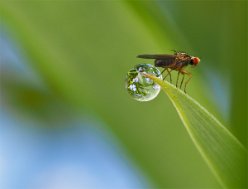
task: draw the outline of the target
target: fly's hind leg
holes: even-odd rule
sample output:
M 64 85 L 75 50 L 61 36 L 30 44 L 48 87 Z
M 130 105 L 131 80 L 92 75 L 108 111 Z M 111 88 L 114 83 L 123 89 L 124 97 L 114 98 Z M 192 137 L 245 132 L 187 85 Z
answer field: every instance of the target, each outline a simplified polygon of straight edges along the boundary
M 180 70 L 180 74 L 181 72 L 184 76 L 185 74 L 189 76 L 188 80 L 185 82 L 184 87 L 184 91 L 186 94 L 186 87 L 192 77 L 192 74 L 184 70 Z M 183 83 L 184 77 L 183 78 L 181 82 L 180 89 Z
M 170 83 L 172 83 L 171 74 L 170 72 L 173 71 L 168 69 L 170 68 L 166 68 L 161 72 L 163 73 L 166 69 L 167 73 L 164 77 L 163 80 L 165 80 L 165 79 L 169 74 L 170 79 Z
M 166 67 L 161 73 L 162 76 L 163 74 L 167 69 Z

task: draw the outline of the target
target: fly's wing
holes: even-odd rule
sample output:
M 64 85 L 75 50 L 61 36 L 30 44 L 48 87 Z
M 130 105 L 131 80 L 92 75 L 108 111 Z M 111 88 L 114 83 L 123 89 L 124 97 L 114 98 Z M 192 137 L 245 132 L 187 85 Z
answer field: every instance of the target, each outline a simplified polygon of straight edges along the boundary
M 150 59 L 164 60 L 168 60 L 172 61 L 175 60 L 176 56 L 174 55 L 160 54 L 141 54 L 143 55 L 138 55 L 137 58 Z

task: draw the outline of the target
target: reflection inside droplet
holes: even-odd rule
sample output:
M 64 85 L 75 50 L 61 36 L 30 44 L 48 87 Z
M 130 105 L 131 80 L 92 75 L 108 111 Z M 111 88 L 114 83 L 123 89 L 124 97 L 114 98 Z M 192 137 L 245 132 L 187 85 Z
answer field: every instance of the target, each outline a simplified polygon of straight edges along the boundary
M 153 99 L 158 95 L 160 91 L 160 87 L 159 85 L 155 83 L 149 78 L 145 77 L 142 73 L 145 73 L 153 75 L 162 79 L 162 76 L 160 72 L 157 68 L 150 64 L 138 64 L 127 73 L 126 82 L 126 89 L 133 99 L 140 101 L 149 101 Z

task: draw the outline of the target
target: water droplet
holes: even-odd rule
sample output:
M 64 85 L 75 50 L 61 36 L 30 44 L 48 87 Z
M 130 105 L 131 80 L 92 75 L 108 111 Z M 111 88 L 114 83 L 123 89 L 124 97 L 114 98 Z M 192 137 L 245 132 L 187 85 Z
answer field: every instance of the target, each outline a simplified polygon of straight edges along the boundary
M 160 72 L 157 68 L 150 64 L 138 64 L 127 73 L 126 82 L 126 89 L 133 99 L 140 101 L 149 101 L 153 99 L 158 95 L 160 91 L 160 87 L 159 85 L 155 83 L 150 79 L 146 77 L 142 74 L 142 72 L 147 73 L 153 75 L 162 79 L 162 76 Z

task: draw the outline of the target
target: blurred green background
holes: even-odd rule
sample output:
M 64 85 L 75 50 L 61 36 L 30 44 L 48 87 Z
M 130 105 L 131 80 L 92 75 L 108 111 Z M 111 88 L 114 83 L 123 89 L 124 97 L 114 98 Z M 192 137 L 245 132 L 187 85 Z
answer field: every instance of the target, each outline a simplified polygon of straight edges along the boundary
M 247 1 L 0 1 L 1 111 L 0 144 L 2 148 L 0 162 L 0 188 L 35 188 L 88 188 L 221 188 L 190 139 L 170 101 L 163 93 L 151 102 L 143 103 L 132 100 L 124 89 L 125 76 L 128 70 L 138 63 L 154 63 L 150 61 L 136 59 L 136 55 L 147 53 L 170 53 L 172 49 L 182 50 L 201 58 L 199 66 L 189 71 L 194 75 L 188 87 L 188 93 L 217 117 L 247 148 Z

